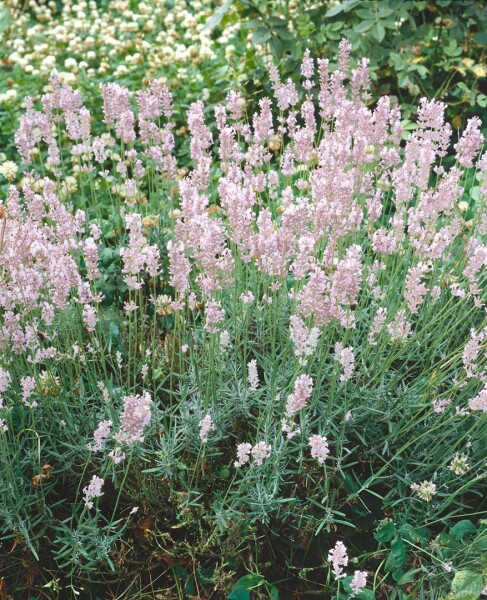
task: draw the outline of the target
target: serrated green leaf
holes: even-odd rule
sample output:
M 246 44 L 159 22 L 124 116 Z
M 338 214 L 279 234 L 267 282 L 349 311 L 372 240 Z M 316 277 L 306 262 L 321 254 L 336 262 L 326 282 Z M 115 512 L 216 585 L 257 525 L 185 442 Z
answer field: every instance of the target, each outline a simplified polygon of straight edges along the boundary
M 272 53 L 275 57 L 279 59 L 281 58 L 284 51 L 284 48 L 282 42 L 276 37 L 274 37 L 270 40 L 269 45 L 270 49 Z
M 236 583 L 236 585 L 245 586 L 248 590 L 258 586 L 263 584 L 265 582 L 265 578 L 262 575 L 254 573 L 249 573 L 239 579 Z
M 250 600 L 250 590 L 261 585 L 265 582 L 265 578 L 261 575 L 253 573 L 249 573 L 238 580 L 235 584 L 232 590 L 228 596 L 228 600 Z
M 229 594 L 228 596 L 228 600 L 250 600 L 250 594 L 246 587 L 240 586 L 235 585 L 232 590 Z
M 10 26 L 12 22 L 12 20 L 10 12 L 8 8 L 9 7 L 4 6 L 0 8 L 0 32 L 5 32 Z
M 210 19 L 204 24 L 203 30 L 212 31 L 217 27 L 223 18 L 230 8 L 234 0 L 225 0 L 224 4 L 218 8 L 218 9 Z
M 287 22 L 283 19 L 279 17 L 274 16 L 270 16 L 268 20 L 273 26 L 278 27 L 287 27 Z
M 246 28 L 252 29 L 257 28 L 264 28 L 265 24 L 263 20 L 261 19 L 252 19 L 245 23 Z
M 476 600 L 480 597 L 482 590 L 482 577 L 480 574 L 467 570 L 463 570 L 456 573 L 453 580 L 451 589 L 453 596 L 453 600 Z
M 371 29 L 375 22 L 371 21 L 363 21 L 354 27 L 354 32 L 361 33 L 363 33 Z
M 474 38 L 474 42 L 478 44 L 486 45 L 487 43 L 487 32 L 483 31 L 480 31 L 475 34 Z
M 404 585 L 413 582 L 415 578 L 414 575 L 422 570 L 418 568 L 414 569 L 412 569 L 408 571 L 401 576 L 397 582 L 398 585 Z
M 294 36 L 287 28 L 279 27 L 274 30 L 275 35 L 277 35 L 280 39 L 285 40 L 293 40 Z
M 374 20 L 375 16 L 374 12 L 366 8 L 359 8 L 359 9 L 355 11 L 355 13 L 360 19 L 367 20 Z
M 456 539 L 461 540 L 466 536 L 475 534 L 477 530 L 474 524 L 470 520 L 466 519 L 460 521 L 453 526 L 450 530 L 450 534 L 454 536 Z
M 429 70 L 423 65 L 415 65 L 415 69 L 419 74 L 421 77 L 425 77 L 429 72 Z
M 277 589 L 274 585 L 270 585 L 268 586 L 271 599 L 272 600 L 279 600 L 279 593 Z
M 384 5 L 380 6 L 379 7 L 378 15 L 383 18 L 394 14 L 394 9 L 390 7 Z
M 392 540 L 395 534 L 395 524 L 391 521 L 377 529 L 374 534 L 374 538 L 379 542 L 388 542 Z
M 384 39 L 385 35 L 385 30 L 384 26 L 380 23 L 375 23 L 372 28 L 371 35 L 380 43 Z
M 267 28 L 259 28 L 253 33 L 252 38 L 253 43 L 258 44 L 263 44 L 267 42 L 270 38 L 271 37 L 271 33 L 269 29 Z
M 341 13 L 345 10 L 345 8 L 344 4 L 337 4 L 329 9 L 326 14 L 324 18 L 329 18 Z
M 426 528 L 415 528 L 409 524 L 405 523 L 399 527 L 399 533 L 403 540 L 407 540 L 411 542 L 418 543 L 426 543 L 430 538 L 430 531 Z
M 195 583 L 192 578 L 190 578 L 186 581 L 184 590 L 186 595 L 193 596 L 197 595 L 197 589 Z
M 398 574 L 397 572 L 403 568 L 406 563 L 407 559 L 407 555 L 404 543 L 397 535 L 391 545 L 391 550 L 386 561 L 386 569 L 391 572 L 396 572 L 396 576 Z M 399 577 L 403 575 L 401 574 Z
M 483 94 L 479 94 L 476 99 L 477 104 L 481 107 L 483 108 L 487 107 L 487 96 Z

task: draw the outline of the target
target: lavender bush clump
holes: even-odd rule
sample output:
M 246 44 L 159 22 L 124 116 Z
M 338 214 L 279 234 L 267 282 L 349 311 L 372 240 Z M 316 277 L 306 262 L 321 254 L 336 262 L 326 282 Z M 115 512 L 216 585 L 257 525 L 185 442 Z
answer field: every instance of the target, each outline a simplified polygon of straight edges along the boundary
M 400 107 L 385 96 L 372 105 L 366 58 L 352 68 L 349 43 L 341 41 L 338 69 L 306 52 L 301 69 L 302 82 L 282 81 L 277 67 L 268 68 L 274 97 L 261 99 L 256 114 L 247 114 L 244 95 L 233 91 L 210 113 L 200 100 L 188 109 L 188 168 L 179 165 L 171 92 L 159 79 L 133 95 L 117 82 L 101 86 L 103 122 L 94 124 L 80 94 L 54 74 L 39 107 L 29 100 L 16 137 L 23 172 L 10 174 L 7 194 L 0 207 L 1 325 L 0 413 L 2 537 L 13 540 L 27 563 L 45 560 L 66 590 L 90 592 L 104 579 L 133 580 L 132 563 L 157 574 L 181 598 L 207 588 L 220 597 L 245 585 L 235 575 L 259 572 L 254 584 L 284 597 L 317 589 L 327 598 L 382 598 L 397 594 L 448 594 L 466 576 L 481 588 L 486 533 L 478 523 L 485 486 L 487 419 L 486 223 L 487 165 L 480 120 L 472 117 L 454 149 L 441 101 L 421 99 L 414 131 L 403 131 Z

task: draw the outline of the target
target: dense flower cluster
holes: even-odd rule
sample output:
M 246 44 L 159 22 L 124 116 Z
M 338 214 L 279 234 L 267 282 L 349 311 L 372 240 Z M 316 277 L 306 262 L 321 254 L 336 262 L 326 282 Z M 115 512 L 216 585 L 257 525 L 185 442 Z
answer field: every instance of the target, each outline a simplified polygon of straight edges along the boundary
M 281 79 L 277 68 L 269 67 L 273 98 L 261 98 L 255 114 L 246 114 L 245 98 L 236 90 L 214 109 L 214 127 L 202 101 L 191 103 L 187 114 L 188 152 L 184 166 L 178 165 L 172 94 L 163 81 L 155 80 L 136 94 L 116 81 L 101 86 L 103 122 L 95 124 L 80 95 L 54 71 L 39 107 L 29 98 L 15 138 L 24 170 L 16 186 L 17 171 L 9 164 L 0 171 L 9 185 L 6 200 L 0 206 L 0 433 L 9 435 L 17 407 L 34 420 L 72 396 L 92 410 L 81 447 L 101 468 L 82 492 L 88 509 L 102 493 L 103 478 L 124 468 L 125 451 L 135 458 L 143 442 L 150 467 L 140 477 L 158 472 L 177 497 L 194 483 L 200 485 L 217 461 L 227 461 L 215 481 L 227 479 L 227 466 L 234 467 L 228 489 L 213 506 L 222 523 L 240 502 L 253 523 L 285 510 L 314 522 L 305 499 L 309 492 L 315 509 L 326 511 L 324 525 L 360 495 L 394 461 L 400 462 L 429 435 L 431 420 L 446 440 L 457 423 L 478 437 L 487 407 L 485 296 L 487 256 L 485 203 L 464 207 L 465 168 L 478 168 L 478 195 L 485 193 L 486 159 L 477 157 L 483 140 L 478 119 L 472 119 L 456 145 L 456 162 L 448 169 L 441 165 L 452 138 L 442 102 L 422 99 L 415 128 L 404 143 L 400 108 L 386 97 L 371 106 L 367 60 L 351 68 L 349 43 L 342 41 L 338 70 L 306 53 L 301 70 L 302 86 Z M 424 458 L 396 475 L 433 512 L 449 486 L 478 483 L 477 438 L 461 453 L 442 455 L 441 469 L 433 470 Z M 327 555 L 339 587 L 349 561 L 345 544 L 339 540 Z M 366 587 L 366 571 L 356 570 L 345 583 L 356 596 Z M 403 440 L 410 418 L 421 425 L 421 441 Z M 378 451 L 368 437 L 383 429 L 391 432 Z M 337 482 L 351 473 L 347 486 L 364 476 L 370 478 L 356 492 Z M 446 328 L 437 347 L 432 330 L 437 320 Z M 334 497 L 322 494 L 323 482 L 334 485 Z M 458 328 L 447 353 L 444 339 Z M 162 416 L 157 429 L 148 427 L 154 415 Z M 66 340 L 58 340 L 57 328 L 62 320 Z M 423 345 L 428 351 L 426 365 L 419 364 Z M 281 497 L 285 486 L 293 502 Z M 78 340 L 69 337 L 78 325 Z
M 215 56 L 215 43 L 211 38 L 211 32 L 203 28 L 205 23 L 212 13 L 212 5 L 205 0 L 188 4 L 183 0 L 177 0 L 170 11 L 165 0 L 140 2 L 135 10 L 127 0 L 117 0 L 109 3 L 103 10 L 96 1 L 80 1 L 66 0 L 60 8 L 53 2 L 45 3 L 31 3 L 36 12 L 36 23 L 32 24 L 28 13 L 16 17 L 16 36 L 6 40 L 9 61 L 35 77 L 47 77 L 53 68 L 62 69 L 62 78 L 72 84 L 80 72 L 86 72 L 87 77 L 113 75 L 121 77 L 136 73 L 142 67 L 148 73 L 175 63 L 179 66 L 179 75 L 184 78 L 188 66 L 194 65 Z M 238 24 L 228 28 L 222 42 L 233 36 L 238 28 Z
M 99 301 L 81 276 L 75 257 L 80 250 L 80 237 L 84 224 L 84 214 L 80 211 L 73 217 L 57 196 L 53 182 L 48 178 L 38 181 L 35 186 L 24 185 L 21 192 L 16 186 L 10 186 L 6 202 L 0 206 L 0 265 L 2 272 L 0 283 L 0 306 L 2 310 L 2 322 L 0 330 L 0 347 L 4 352 L 7 348 L 15 354 L 27 352 L 34 361 L 39 362 L 46 355 L 40 350 L 41 344 L 39 336 L 41 330 L 51 331 L 50 335 L 56 336 L 52 327 L 57 311 L 64 309 L 73 294 L 82 303 L 85 311 L 93 309 L 93 304 Z

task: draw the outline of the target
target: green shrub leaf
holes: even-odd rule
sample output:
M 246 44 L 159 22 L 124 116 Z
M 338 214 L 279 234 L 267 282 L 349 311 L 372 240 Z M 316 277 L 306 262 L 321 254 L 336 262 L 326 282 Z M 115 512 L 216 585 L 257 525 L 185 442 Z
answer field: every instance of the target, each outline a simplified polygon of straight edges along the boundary
M 454 600 L 476 600 L 480 597 L 482 589 L 482 577 L 480 574 L 467 570 L 457 571 L 453 580 L 451 589 Z

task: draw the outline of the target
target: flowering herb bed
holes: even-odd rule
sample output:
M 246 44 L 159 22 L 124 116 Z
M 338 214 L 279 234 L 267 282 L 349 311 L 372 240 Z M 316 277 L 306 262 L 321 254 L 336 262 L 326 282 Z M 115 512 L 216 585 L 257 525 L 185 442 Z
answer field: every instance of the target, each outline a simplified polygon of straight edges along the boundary
M 472 117 L 453 148 L 442 102 L 422 99 L 413 132 L 404 135 L 400 107 L 386 96 L 371 104 L 367 60 L 350 61 L 350 45 L 343 39 L 336 65 L 304 54 L 300 83 L 281 79 L 277 67 L 268 68 L 273 97 L 262 97 L 253 113 L 241 92 L 232 91 L 211 109 L 196 100 L 188 109 L 189 156 L 185 156 L 173 120 L 173 97 L 166 83 L 156 79 L 136 93 L 115 82 L 102 84 L 98 107 L 83 104 L 83 95 L 53 71 L 41 102 L 28 101 L 15 136 L 20 165 L 7 160 L 0 168 L 4 181 L 0 211 L 0 390 L 1 592 L 12 597 L 87 598 L 300 598 L 312 593 L 325 598 L 452 598 L 476 600 L 486 588 L 485 468 L 487 459 L 486 282 L 486 232 L 487 158 L 479 156 L 483 142 L 480 119 Z

